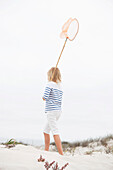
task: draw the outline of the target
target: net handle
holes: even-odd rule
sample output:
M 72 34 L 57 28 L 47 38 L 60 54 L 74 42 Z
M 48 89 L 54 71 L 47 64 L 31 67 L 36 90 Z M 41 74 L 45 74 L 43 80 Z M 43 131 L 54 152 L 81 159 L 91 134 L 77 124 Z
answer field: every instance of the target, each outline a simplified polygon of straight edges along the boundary
M 53 78 L 57 67 L 62 54 L 66 44 L 68 38 L 66 38 L 62 49 L 59 57 L 55 68 L 51 78 L 51 82 Z

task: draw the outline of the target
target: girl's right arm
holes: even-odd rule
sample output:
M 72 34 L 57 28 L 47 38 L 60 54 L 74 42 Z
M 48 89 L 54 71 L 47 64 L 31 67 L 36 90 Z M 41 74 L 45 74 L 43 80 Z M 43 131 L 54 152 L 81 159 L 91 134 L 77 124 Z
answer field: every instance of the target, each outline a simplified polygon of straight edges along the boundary
M 46 100 L 42 97 L 42 98 L 44 101 Z

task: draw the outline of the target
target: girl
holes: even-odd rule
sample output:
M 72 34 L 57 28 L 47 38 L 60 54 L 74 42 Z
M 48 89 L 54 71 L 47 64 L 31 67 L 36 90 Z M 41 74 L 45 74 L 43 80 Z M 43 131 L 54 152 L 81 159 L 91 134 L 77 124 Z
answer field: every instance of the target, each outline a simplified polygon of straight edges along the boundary
M 49 136 L 50 131 L 52 132 L 54 139 L 56 145 L 58 150 L 59 154 L 63 155 L 63 152 L 61 142 L 59 135 L 59 134 L 57 126 L 57 121 L 59 118 L 61 114 L 61 110 L 62 98 L 63 93 L 61 85 L 61 76 L 60 72 L 58 68 L 53 67 L 48 71 L 47 76 L 48 74 L 48 82 L 46 86 L 43 98 L 44 101 L 46 101 L 45 112 L 47 116 L 47 123 L 44 129 L 43 134 L 44 132 L 45 144 L 45 150 L 47 151 L 49 150 L 50 140 L 50 134 Z M 53 74 L 54 72 L 54 76 Z

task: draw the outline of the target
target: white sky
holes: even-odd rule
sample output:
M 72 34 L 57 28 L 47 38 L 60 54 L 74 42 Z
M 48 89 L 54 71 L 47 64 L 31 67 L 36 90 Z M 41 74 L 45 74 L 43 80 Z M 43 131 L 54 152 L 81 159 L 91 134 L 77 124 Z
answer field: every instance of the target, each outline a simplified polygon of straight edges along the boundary
M 46 74 L 49 69 L 56 64 L 58 58 L 64 42 L 64 39 L 60 39 L 59 35 L 61 31 L 62 26 L 70 17 L 78 19 L 80 26 L 79 32 L 76 38 L 72 43 L 68 41 L 59 64 L 62 75 L 62 80 L 64 89 L 63 108 L 63 114 L 59 122 L 59 126 L 62 138 L 62 140 L 74 140 L 105 135 L 113 132 L 113 1 L 111 0 L 59 0 L 55 1 L 51 0 L 9 0 L 0 0 L 0 137 L 29 138 L 33 138 L 38 139 L 42 138 L 42 130 L 45 122 L 44 113 L 44 104 L 41 98 L 42 97 L 46 81 Z

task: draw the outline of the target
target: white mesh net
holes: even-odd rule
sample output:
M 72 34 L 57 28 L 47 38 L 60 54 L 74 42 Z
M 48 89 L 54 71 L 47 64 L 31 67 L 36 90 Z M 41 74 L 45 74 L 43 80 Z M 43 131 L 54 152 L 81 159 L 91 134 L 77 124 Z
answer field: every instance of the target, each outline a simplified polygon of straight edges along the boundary
M 61 38 L 67 38 L 72 41 L 72 39 L 73 41 L 76 36 L 78 32 L 79 26 L 78 20 L 76 19 L 69 18 L 71 19 L 67 19 L 69 20 L 63 25 L 61 34 L 60 35 Z

